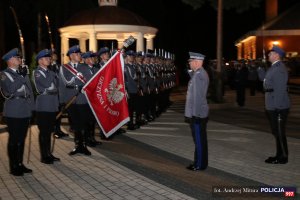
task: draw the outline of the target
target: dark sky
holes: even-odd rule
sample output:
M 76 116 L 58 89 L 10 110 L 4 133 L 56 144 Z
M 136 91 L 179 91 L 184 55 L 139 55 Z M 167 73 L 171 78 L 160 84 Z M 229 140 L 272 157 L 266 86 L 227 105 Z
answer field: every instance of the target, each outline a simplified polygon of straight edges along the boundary
M 195 51 L 203 53 L 209 58 L 214 59 L 216 54 L 216 21 L 217 14 L 216 10 L 209 5 L 204 5 L 201 9 L 194 10 L 189 6 L 182 3 L 181 0 L 119 0 L 119 6 L 132 11 L 141 16 L 148 21 L 155 27 L 159 29 L 157 36 L 154 41 L 156 48 L 163 48 L 170 52 L 174 52 L 179 63 L 185 62 L 189 51 Z M 78 11 L 98 6 L 97 0 L 15 0 L 1 0 L 0 6 L 4 23 L 4 41 L 2 45 L 5 52 L 19 45 L 19 38 L 15 23 L 8 5 L 13 5 L 18 15 L 20 23 L 23 33 L 27 52 L 26 53 L 30 55 L 32 51 L 36 50 L 37 44 L 37 15 L 38 11 L 47 12 L 49 17 L 53 34 L 53 39 L 56 46 L 60 46 L 60 40 L 57 28 L 62 27 L 65 21 Z M 244 34 L 261 26 L 264 20 L 264 1 L 262 1 L 261 6 L 247 11 L 243 13 L 238 13 L 234 10 L 224 10 L 223 43 L 223 54 L 226 59 L 236 59 L 236 50 L 234 44 L 235 41 Z M 49 45 L 48 33 L 44 18 L 42 18 L 42 38 L 45 48 Z M 279 0 L 281 12 L 297 2 L 297 0 Z

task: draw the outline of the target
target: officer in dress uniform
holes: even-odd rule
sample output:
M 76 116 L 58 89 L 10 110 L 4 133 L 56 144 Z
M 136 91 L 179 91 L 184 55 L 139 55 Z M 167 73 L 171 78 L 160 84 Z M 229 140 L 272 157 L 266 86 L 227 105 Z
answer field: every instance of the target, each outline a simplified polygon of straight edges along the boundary
M 188 166 L 187 169 L 195 171 L 199 170 L 203 170 L 207 168 L 208 162 L 208 151 L 207 140 L 206 125 L 207 127 L 209 109 L 206 98 L 209 81 L 208 75 L 202 65 L 204 60 L 205 56 L 199 53 L 189 52 L 190 57 L 189 60 L 189 64 L 191 69 L 189 72 L 191 78 L 188 85 L 185 109 L 185 115 L 189 120 L 193 138 L 195 145 L 194 159 L 194 163 Z
M 137 100 L 138 103 L 137 108 L 137 124 L 140 125 L 144 125 L 148 123 L 148 122 L 145 117 L 147 114 L 146 100 L 148 97 L 147 85 L 146 80 L 145 68 L 143 64 L 143 52 L 137 52 L 136 55 L 136 59 L 135 57 L 136 62 L 135 67 L 136 67 L 137 77 L 138 95 Z
M 25 173 L 30 173 L 33 171 L 24 166 L 23 161 L 24 146 L 28 128 L 30 124 L 30 120 L 34 106 L 34 101 L 32 89 L 29 78 L 27 72 L 26 68 L 20 68 L 21 60 L 19 53 L 19 50 L 16 48 L 5 54 L 2 58 L 7 64 L 7 68 L 1 72 L 1 91 L 5 99 L 3 113 L 8 127 L 8 131 L 9 135 L 7 148 L 8 152 L 9 163 L 10 173 L 15 176 L 21 176 Z
M 88 111 L 88 125 L 86 128 L 86 133 L 88 136 L 87 140 L 86 142 L 88 146 L 94 147 L 101 144 L 101 142 L 95 140 L 95 128 L 96 120 L 89 106 L 87 113 Z M 92 78 L 94 74 L 96 74 L 99 69 L 94 66 L 95 64 L 95 58 L 97 55 L 97 54 L 91 51 L 89 51 L 87 52 L 82 54 L 82 57 L 85 64 L 85 66 L 89 71 L 87 78 L 87 81 L 91 79 Z
M 50 150 L 51 144 L 51 133 L 54 131 L 56 119 L 56 114 L 58 111 L 59 104 L 58 99 L 58 81 L 56 73 L 48 69 L 48 66 L 50 66 L 51 58 L 51 51 L 47 49 L 43 49 L 37 54 L 36 59 L 38 63 L 38 67 L 33 73 L 33 80 L 36 90 L 38 94 L 36 100 L 36 109 L 37 125 L 39 129 L 39 141 L 41 158 L 41 162 L 47 164 L 53 164 L 54 161 L 59 161 L 60 159 L 52 155 Z
M 288 148 L 285 130 L 288 115 L 290 106 L 290 102 L 287 89 L 288 76 L 288 72 L 284 63 L 280 60 L 285 54 L 284 50 L 283 50 L 277 46 L 273 46 L 268 55 L 268 58 L 271 63 L 271 67 L 267 70 L 266 75 L 264 80 L 265 100 L 265 105 L 266 113 L 268 117 L 270 123 L 271 129 L 276 141 L 276 155 L 265 160 L 266 163 L 275 164 L 286 164 L 288 161 Z
M 59 72 L 60 64 L 57 62 L 58 58 L 57 54 L 55 50 L 53 50 L 51 56 L 51 63 L 48 69 L 54 72 L 59 78 Z M 62 117 L 59 117 L 56 121 L 55 126 L 55 130 L 54 135 L 56 138 L 60 138 L 68 136 L 68 134 L 64 133 L 61 129 L 61 121 Z M 60 103 L 59 108 L 59 110 L 60 112 L 63 107 L 63 104 Z M 61 82 L 61 80 L 57 81 L 60 82 Z M 59 90 L 59 85 L 58 88 Z
M 110 49 L 107 47 L 103 47 L 99 50 L 98 54 L 100 58 L 99 67 L 101 69 L 109 59 L 110 57 Z
M 77 96 L 76 100 L 71 105 L 68 109 L 68 114 L 71 120 L 71 124 L 74 129 L 75 138 L 74 136 L 75 148 L 68 155 L 73 155 L 79 153 L 87 155 L 91 155 L 91 152 L 87 148 L 86 144 L 86 140 L 87 136 L 85 131 L 85 127 L 87 123 L 87 112 L 86 114 L 87 101 L 86 97 L 80 92 L 82 88 L 86 82 L 86 77 L 89 72 L 87 68 L 80 63 L 81 59 L 81 52 L 78 44 L 70 48 L 67 53 L 70 59 L 70 62 L 60 67 L 60 76 L 62 80 L 65 87 L 62 87 L 61 94 L 62 92 L 63 102 L 66 103 L 75 96 Z M 70 72 L 69 68 L 70 69 L 76 72 L 75 74 Z
M 128 129 L 130 130 L 134 130 L 138 128 L 138 126 L 136 123 L 137 94 L 138 92 L 137 81 L 136 83 L 137 77 L 136 70 L 134 64 L 134 60 L 135 52 L 131 50 L 130 50 L 126 52 L 126 61 L 124 69 L 125 82 L 125 86 L 128 96 L 128 103 L 129 111 L 130 121 L 128 124 Z
M 151 121 L 155 120 L 156 112 L 156 98 L 158 90 L 158 89 L 156 86 L 156 80 L 155 67 L 153 63 L 150 64 L 150 57 L 154 56 L 153 55 L 149 53 L 146 53 L 144 57 L 143 64 L 143 65 L 145 69 L 146 78 L 146 82 L 147 90 L 149 94 L 146 100 L 147 113 L 146 116 L 147 121 Z

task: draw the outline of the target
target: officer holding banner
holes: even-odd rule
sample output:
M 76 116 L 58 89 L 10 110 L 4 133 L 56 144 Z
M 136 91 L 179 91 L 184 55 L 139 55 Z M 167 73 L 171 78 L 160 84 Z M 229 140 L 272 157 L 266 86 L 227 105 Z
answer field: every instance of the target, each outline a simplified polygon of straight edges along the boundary
M 69 101 L 74 100 L 70 107 L 69 107 L 67 111 L 69 116 L 71 120 L 71 125 L 74 129 L 75 138 L 74 139 L 75 144 L 75 148 L 68 154 L 73 155 L 80 153 L 87 155 L 91 155 L 91 152 L 87 148 L 86 143 L 87 135 L 85 131 L 85 127 L 87 126 L 87 115 L 86 108 L 88 107 L 87 100 L 81 92 L 82 87 L 83 87 L 87 80 L 86 77 L 89 72 L 87 68 L 80 63 L 81 59 L 81 52 L 78 44 L 70 48 L 67 53 L 70 59 L 70 62 L 61 66 L 60 71 L 60 76 L 64 85 L 62 88 L 61 93 L 63 98 L 62 100 L 66 105 Z
M 56 114 L 58 111 L 59 106 L 58 97 L 58 82 L 56 74 L 52 71 L 47 68 L 50 66 L 51 58 L 51 51 L 47 49 L 44 49 L 37 54 L 36 59 L 38 63 L 38 67 L 33 73 L 33 81 L 37 92 L 36 105 L 36 109 L 37 125 L 39 129 L 39 141 L 41 158 L 41 162 L 45 164 L 53 164 L 54 161 L 59 161 L 60 159 L 52 155 L 50 150 L 51 144 L 51 134 L 54 130 L 56 119 Z
M 21 60 L 18 49 L 14 48 L 3 56 L 2 58 L 7 64 L 7 68 L 1 72 L 1 91 L 5 99 L 3 112 L 8 128 L 9 137 L 8 138 L 8 145 L 7 147 L 8 151 L 9 165 L 10 173 L 15 176 L 23 176 L 24 173 L 31 173 L 32 170 L 24 166 L 23 162 L 24 146 L 28 128 L 30 124 L 30 120 L 34 106 L 34 101 L 32 89 L 29 78 L 27 74 L 27 70 L 20 70 Z

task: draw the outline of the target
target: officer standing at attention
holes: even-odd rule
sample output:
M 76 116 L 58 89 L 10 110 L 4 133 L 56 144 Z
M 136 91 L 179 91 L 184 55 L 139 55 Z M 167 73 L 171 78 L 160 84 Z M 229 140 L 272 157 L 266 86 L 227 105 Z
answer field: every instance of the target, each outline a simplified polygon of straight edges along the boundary
M 97 145 L 103 144 L 100 142 L 95 140 L 95 130 L 96 120 L 92 112 L 91 108 L 87 105 L 87 111 L 88 117 L 86 129 L 86 133 L 84 133 L 88 136 L 86 142 L 87 146 L 94 147 Z M 87 77 L 87 81 L 89 80 L 96 74 L 99 69 L 94 66 L 95 62 L 95 58 L 97 55 L 97 54 L 91 51 L 89 51 L 87 52 L 82 54 L 82 57 L 85 64 L 84 66 L 88 69 L 89 72 Z
M 135 69 L 134 60 L 135 52 L 132 50 L 128 50 L 126 53 L 125 64 L 124 68 L 125 86 L 128 96 L 128 104 L 130 120 L 128 124 L 128 130 L 134 130 L 138 128 L 140 128 L 139 127 L 136 122 L 136 115 L 137 101 L 138 93 L 137 78 L 136 67 Z
M 266 113 L 270 123 L 271 129 L 276 141 L 276 157 L 270 157 L 264 161 L 267 163 L 274 164 L 286 164 L 288 161 L 288 149 L 286 136 L 285 129 L 290 106 L 290 102 L 287 89 L 288 76 L 288 72 L 285 65 L 280 59 L 284 57 L 285 53 L 282 49 L 277 46 L 273 46 L 268 55 L 268 58 L 271 63 L 271 67 L 267 70 L 266 75 L 264 80 L 265 100 L 265 105 Z
M 39 141 L 41 158 L 41 162 L 47 164 L 53 164 L 54 161 L 59 161 L 60 159 L 52 155 L 50 150 L 51 144 L 51 133 L 54 131 L 56 119 L 56 114 L 58 111 L 59 104 L 58 99 L 58 82 L 56 74 L 52 71 L 47 68 L 50 66 L 51 58 L 51 51 L 47 49 L 43 49 L 37 54 L 36 59 L 38 63 L 38 67 L 33 73 L 33 80 L 36 90 L 38 94 L 36 100 L 36 109 L 37 125 L 40 131 L 39 136 Z
M 206 98 L 209 81 L 208 75 L 203 66 L 203 61 L 205 56 L 199 53 L 189 52 L 189 64 L 191 69 L 189 72 L 191 78 L 188 85 L 185 109 L 185 116 L 189 119 L 193 138 L 195 145 L 194 159 L 194 163 L 188 166 L 187 169 L 194 171 L 203 170 L 207 168 L 208 162 L 208 151 L 207 140 L 206 125 L 207 127 L 209 109 Z
M 60 64 L 57 62 L 58 58 L 57 54 L 55 50 L 52 50 L 51 53 L 51 63 L 49 67 L 48 65 L 48 69 L 54 72 L 55 72 L 56 75 L 59 76 L 59 72 Z M 60 117 L 56 120 L 55 127 L 55 131 L 54 135 L 56 138 L 60 138 L 68 136 L 68 134 L 64 133 L 61 129 L 61 121 L 62 117 Z M 59 106 L 59 110 L 60 112 L 63 107 L 63 106 L 61 103 Z M 59 86 L 58 89 L 59 91 Z M 59 82 L 61 82 L 60 80 Z
M 74 136 L 75 148 L 68 155 L 74 155 L 80 153 L 87 155 L 91 155 L 91 152 L 87 149 L 86 142 L 87 137 L 85 131 L 85 127 L 87 120 L 86 112 L 83 111 L 87 105 L 87 100 L 81 92 L 82 88 L 86 82 L 86 71 L 80 71 L 87 67 L 82 68 L 80 63 L 81 59 L 81 52 L 78 44 L 70 48 L 67 53 L 70 59 L 70 62 L 61 66 L 60 71 L 60 76 L 63 82 L 65 87 L 63 87 L 61 92 L 64 98 L 64 103 L 68 103 L 74 96 L 77 96 L 76 100 L 71 105 L 68 109 L 68 114 L 71 120 L 71 124 L 74 129 L 75 138 Z
M 19 50 L 16 48 L 5 54 L 2 58 L 6 62 L 8 67 L 1 72 L 1 91 L 5 99 L 3 113 L 7 123 L 9 136 L 7 150 L 8 148 L 8 153 L 10 173 L 15 176 L 23 176 L 24 173 L 30 173 L 33 171 L 24 166 L 23 162 L 24 146 L 25 140 L 27 133 L 28 128 L 30 124 L 30 120 L 34 106 L 34 102 L 32 89 L 26 68 L 20 68 L 21 60 L 19 53 Z

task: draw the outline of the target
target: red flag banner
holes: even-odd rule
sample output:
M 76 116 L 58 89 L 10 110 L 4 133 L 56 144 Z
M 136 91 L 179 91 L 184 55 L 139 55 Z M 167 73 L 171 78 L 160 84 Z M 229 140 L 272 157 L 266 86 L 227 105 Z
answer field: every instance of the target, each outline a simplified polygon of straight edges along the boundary
M 107 138 L 111 135 L 122 126 L 129 121 L 129 117 L 128 106 L 126 96 L 124 80 L 124 62 L 122 54 L 118 51 L 87 83 L 83 88 L 83 92 L 85 95 L 96 119 L 104 134 Z

